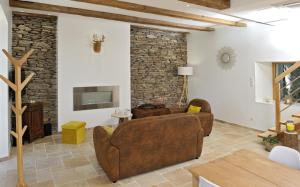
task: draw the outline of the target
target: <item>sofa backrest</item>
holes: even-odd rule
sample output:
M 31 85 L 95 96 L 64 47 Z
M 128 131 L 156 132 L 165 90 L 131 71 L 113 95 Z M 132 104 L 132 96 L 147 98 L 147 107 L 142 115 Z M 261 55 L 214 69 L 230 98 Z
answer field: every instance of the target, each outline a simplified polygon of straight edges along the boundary
M 187 114 L 174 114 L 172 115 L 167 115 L 133 120 L 123 123 L 116 129 L 111 138 L 111 144 L 119 149 L 120 153 L 120 174 L 122 178 L 149 171 L 166 166 L 192 159 L 196 158 L 202 148 L 202 145 L 203 134 L 200 122 L 195 115 Z M 201 141 L 198 140 L 202 137 Z

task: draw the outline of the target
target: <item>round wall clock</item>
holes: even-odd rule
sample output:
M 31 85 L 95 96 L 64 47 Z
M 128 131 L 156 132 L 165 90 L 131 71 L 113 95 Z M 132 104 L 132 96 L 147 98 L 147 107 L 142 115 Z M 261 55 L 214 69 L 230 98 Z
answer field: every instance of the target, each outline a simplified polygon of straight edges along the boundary
M 236 58 L 234 50 L 230 47 L 224 47 L 220 49 L 217 56 L 217 60 L 219 65 L 224 69 L 231 69 L 233 67 L 236 60 Z

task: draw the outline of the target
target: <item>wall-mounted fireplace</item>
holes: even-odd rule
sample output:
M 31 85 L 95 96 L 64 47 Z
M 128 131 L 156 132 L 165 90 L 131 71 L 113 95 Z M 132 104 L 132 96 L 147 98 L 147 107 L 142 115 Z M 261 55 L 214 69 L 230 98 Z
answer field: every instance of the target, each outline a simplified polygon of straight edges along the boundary
M 87 110 L 93 109 L 110 108 L 119 107 L 119 86 L 101 86 L 97 87 L 74 87 L 73 90 L 73 95 L 74 111 Z

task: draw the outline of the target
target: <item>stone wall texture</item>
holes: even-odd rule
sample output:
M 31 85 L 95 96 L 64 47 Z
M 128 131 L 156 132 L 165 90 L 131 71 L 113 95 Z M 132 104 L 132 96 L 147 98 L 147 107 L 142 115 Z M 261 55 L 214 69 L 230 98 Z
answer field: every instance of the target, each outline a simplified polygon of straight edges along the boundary
M 35 49 L 35 51 L 26 64 L 23 65 L 23 69 L 27 77 L 33 71 L 35 75 L 24 91 L 23 102 L 38 101 L 43 102 L 44 106 L 44 122 L 46 123 L 50 122 L 54 131 L 57 131 L 57 56 L 56 58 L 57 50 L 57 17 L 38 15 L 33 15 L 13 12 L 12 39 L 12 48 L 13 56 L 19 58 L 23 55 L 30 49 Z
M 144 103 L 151 103 L 162 99 L 167 106 L 174 106 L 179 100 L 181 95 L 183 84 L 183 77 L 177 75 L 177 68 L 187 64 L 187 41 L 185 33 L 160 30 L 151 28 L 132 26 L 131 29 L 131 100 L 132 108 Z

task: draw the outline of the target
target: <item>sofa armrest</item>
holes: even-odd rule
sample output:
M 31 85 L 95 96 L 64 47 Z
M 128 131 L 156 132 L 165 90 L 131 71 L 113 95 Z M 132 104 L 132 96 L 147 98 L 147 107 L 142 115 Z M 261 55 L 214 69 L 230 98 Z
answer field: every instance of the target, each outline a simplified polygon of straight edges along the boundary
M 204 130 L 201 128 L 202 129 L 198 132 L 197 137 L 197 158 L 199 158 L 202 152 L 203 144 L 204 134 Z
M 96 155 L 98 162 L 103 169 L 107 174 L 111 181 L 117 181 L 119 178 L 119 160 L 120 158 L 119 149 L 110 144 L 110 137 L 103 127 L 99 126 L 98 126 L 94 128 L 93 135 L 94 146 Z
M 214 119 L 214 115 L 212 113 L 204 112 L 201 112 L 193 114 L 196 115 L 201 122 L 201 124 L 204 134 L 204 136 L 209 136 L 212 130 Z

